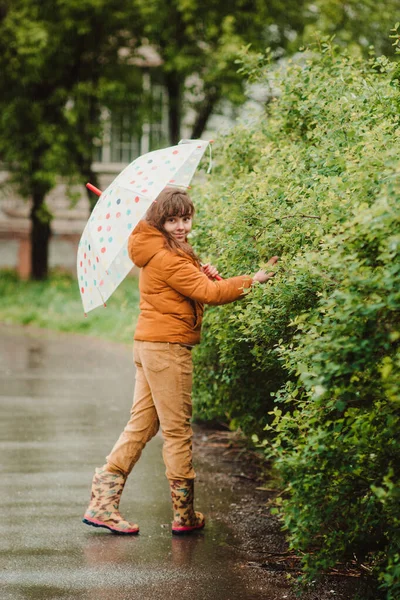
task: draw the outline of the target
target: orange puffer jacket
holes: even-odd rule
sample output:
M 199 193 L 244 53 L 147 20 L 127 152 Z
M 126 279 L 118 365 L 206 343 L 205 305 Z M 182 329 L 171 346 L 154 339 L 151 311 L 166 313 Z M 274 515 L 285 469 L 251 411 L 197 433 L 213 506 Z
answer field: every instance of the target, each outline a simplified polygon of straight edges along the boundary
M 193 345 L 199 343 L 204 304 L 216 305 L 229 303 L 244 295 L 244 288 L 249 288 L 253 279 L 249 276 L 240 276 L 218 281 L 211 281 L 199 268 L 193 259 L 188 254 L 180 255 L 166 248 L 164 235 L 145 221 L 141 221 L 129 237 L 128 249 L 131 260 L 141 269 L 139 282 L 140 296 L 140 314 L 133 339 L 156 342 L 167 342 Z

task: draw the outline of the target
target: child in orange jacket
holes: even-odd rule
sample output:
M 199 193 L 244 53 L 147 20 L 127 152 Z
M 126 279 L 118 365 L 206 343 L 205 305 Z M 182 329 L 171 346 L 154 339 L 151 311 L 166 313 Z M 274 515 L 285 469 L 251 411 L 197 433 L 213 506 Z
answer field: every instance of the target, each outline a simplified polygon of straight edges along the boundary
M 187 533 L 204 527 L 205 519 L 201 513 L 193 510 L 195 474 L 192 463 L 191 393 L 192 383 L 192 347 L 199 342 L 204 304 L 224 304 L 240 299 L 254 282 L 265 283 L 275 274 L 260 270 L 253 276 L 244 275 L 214 282 L 218 272 L 211 264 L 202 266 L 187 239 L 192 227 L 194 207 L 189 195 L 180 189 L 166 188 L 148 210 L 145 220 L 140 222 L 129 238 L 129 254 L 133 262 L 141 269 L 139 282 L 140 296 L 140 313 L 134 336 L 134 357 L 136 368 L 136 380 L 131 417 L 112 450 L 105 465 L 95 471 L 92 484 L 92 497 L 83 519 L 85 524 L 106 528 L 115 533 L 136 534 L 139 530 L 138 525 L 125 520 L 119 513 L 119 501 L 127 478 L 146 444 L 157 432 L 160 426 L 164 439 L 163 456 L 170 485 L 174 516 L 172 527 L 172 534 Z M 269 262 L 272 266 L 278 259 L 274 256 Z

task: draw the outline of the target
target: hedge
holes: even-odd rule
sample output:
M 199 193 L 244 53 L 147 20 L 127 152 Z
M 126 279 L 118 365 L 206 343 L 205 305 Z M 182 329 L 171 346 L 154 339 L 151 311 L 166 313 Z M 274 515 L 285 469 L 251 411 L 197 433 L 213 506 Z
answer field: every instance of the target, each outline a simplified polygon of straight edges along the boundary
M 293 548 L 304 553 L 304 567 L 308 577 L 352 556 L 368 562 L 373 573 L 379 578 L 388 600 L 399 597 L 399 487 L 400 448 L 397 442 L 400 416 L 399 379 L 399 255 L 400 233 L 398 145 L 399 88 L 394 64 L 384 58 L 365 60 L 345 55 L 327 41 L 318 52 L 305 52 L 298 61 L 275 73 L 257 57 L 257 68 L 250 55 L 243 54 L 243 69 L 262 82 L 280 90 L 278 96 L 266 105 L 265 112 L 243 123 L 214 147 L 219 162 L 211 182 L 195 193 L 198 213 L 194 242 L 203 259 L 217 264 L 223 276 L 254 272 L 276 253 L 281 258 L 275 279 L 264 286 L 257 286 L 243 301 L 223 307 L 209 308 L 206 313 L 202 343 L 195 353 L 196 373 L 194 392 L 197 415 L 224 419 L 258 439 L 280 474 L 285 490 L 279 511 Z

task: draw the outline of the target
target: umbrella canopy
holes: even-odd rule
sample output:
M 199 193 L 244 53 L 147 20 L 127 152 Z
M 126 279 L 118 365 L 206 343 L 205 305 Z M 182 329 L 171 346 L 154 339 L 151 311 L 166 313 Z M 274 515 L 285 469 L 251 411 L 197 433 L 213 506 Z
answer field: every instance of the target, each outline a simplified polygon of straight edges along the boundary
M 101 195 L 85 227 L 78 247 L 77 262 L 78 281 L 83 305 L 85 313 L 105 303 L 132 268 L 133 264 L 128 255 L 128 238 L 138 222 L 142 219 L 150 205 L 166 186 L 188 187 L 196 169 L 209 143 L 201 140 L 181 140 L 178 145 L 151 152 L 138 157 L 119 174 Z

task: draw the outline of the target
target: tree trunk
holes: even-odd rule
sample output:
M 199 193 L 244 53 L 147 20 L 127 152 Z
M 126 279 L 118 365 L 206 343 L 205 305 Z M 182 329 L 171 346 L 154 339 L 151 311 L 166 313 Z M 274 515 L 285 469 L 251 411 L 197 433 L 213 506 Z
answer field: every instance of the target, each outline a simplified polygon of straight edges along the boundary
M 44 194 L 41 192 L 34 192 L 32 199 L 33 202 L 31 212 L 31 232 L 30 236 L 31 242 L 31 279 L 36 280 L 45 280 L 48 276 L 48 266 L 49 244 L 51 233 L 50 220 L 41 214 L 44 202 Z
M 201 105 L 197 114 L 195 122 L 193 126 L 191 135 L 192 139 L 199 139 L 203 133 L 206 127 L 208 120 L 212 113 L 214 109 L 215 105 L 219 99 L 219 91 L 215 88 L 208 91 L 204 100 Z
M 174 145 L 178 143 L 180 139 L 181 116 L 182 102 L 182 89 L 181 78 L 177 72 L 166 73 L 166 84 L 168 95 L 168 116 L 169 134 L 170 144 Z

